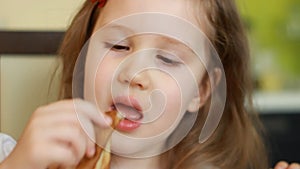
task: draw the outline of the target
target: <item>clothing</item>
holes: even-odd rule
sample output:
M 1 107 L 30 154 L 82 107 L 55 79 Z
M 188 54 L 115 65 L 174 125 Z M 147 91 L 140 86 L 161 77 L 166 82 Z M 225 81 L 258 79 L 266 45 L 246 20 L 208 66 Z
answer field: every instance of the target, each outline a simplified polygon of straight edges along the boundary
M 4 160 L 10 153 L 12 151 L 16 144 L 16 141 L 11 137 L 5 134 L 1 133 L 0 134 L 0 162 Z

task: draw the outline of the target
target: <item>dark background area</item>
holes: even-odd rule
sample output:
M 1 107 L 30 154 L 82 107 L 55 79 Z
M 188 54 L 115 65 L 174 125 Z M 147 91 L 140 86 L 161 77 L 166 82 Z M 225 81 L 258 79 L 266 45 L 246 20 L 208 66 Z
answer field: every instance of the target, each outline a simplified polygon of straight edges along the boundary
M 273 166 L 277 161 L 284 160 L 290 162 L 300 162 L 300 111 L 288 112 L 283 112 L 285 111 L 277 112 L 267 112 L 259 115 L 265 127 L 266 133 L 266 144 L 269 150 L 270 156 L 270 161 Z

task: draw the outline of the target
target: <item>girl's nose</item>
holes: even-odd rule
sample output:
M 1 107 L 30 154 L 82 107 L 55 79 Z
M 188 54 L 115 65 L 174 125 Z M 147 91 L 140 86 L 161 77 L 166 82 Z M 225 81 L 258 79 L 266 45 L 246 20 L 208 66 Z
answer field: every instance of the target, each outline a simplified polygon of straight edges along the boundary
M 150 82 L 150 76 L 148 71 L 146 70 L 142 70 L 142 69 L 134 71 L 134 68 L 133 68 L 130 66 L 125 68 L 121 71 L 120 71 L 118 79 L 121 83 L 128 85 L 131 87 L 140 89 L 141 90 L 145 90 L 149 88 Z
M 122 71 L 119 76 L 119 80 L 123 83 L 129 85 L 131 87 L 137 88 L 141 90 L 145 90 L 149 88 L 150 81 L 149 76 L 148 76 L 146 71 L 142 72 L 139 72 L 135 74 L 129 74 L 128 71 Z

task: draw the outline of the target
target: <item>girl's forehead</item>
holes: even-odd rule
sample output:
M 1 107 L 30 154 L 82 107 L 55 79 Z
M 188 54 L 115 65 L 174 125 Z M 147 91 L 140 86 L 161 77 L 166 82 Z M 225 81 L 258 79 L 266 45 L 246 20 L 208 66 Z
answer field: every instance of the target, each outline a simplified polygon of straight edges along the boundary
M 96 27 L 100 27 L 116 19 L 139 13 L 152 12 L 172 15 L 177 17 L 182 18 L 190 22 L 195 25 L 199 24 L 195 18 L 194 13 L 188 8 L 190 8 L 189 1 L 185 0 L 109 0 L 101 12 L 100 16 L 98 19 Z

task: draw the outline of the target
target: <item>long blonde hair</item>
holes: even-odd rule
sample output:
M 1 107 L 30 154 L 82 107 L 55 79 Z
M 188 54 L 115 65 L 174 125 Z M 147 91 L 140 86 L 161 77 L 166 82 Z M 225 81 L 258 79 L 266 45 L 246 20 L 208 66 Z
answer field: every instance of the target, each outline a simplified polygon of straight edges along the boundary
M 208 24 L 210 32 L 206 32 L 209 39 L 213 44 L 219 55 L 225 71 L 227 84 L 227 95 L 224 113 L 218 127 L 209 140 L 202 144 L 198 144 L 198 138 L 205 119 L 207 115 L 206 113 L 209 105 L 205 105 L 199 112 L 196 122 L 188 135 L 177 145 L 163 155 L 165 168 L 180 169 L 187 169 L 198 168 L 210 165 L 223 169 L 266 169 L 268 164 L 264 145 L 259 132 L 260 126 L 257 116 L 252 110 L 251 94 L 252 88 L 249 67 L 249 53 L 247 41 L 243 27 L 234 2 L 233 0 L 191 0 L 193 6 L 196 18 Z M 74 19 L 66 33 L 60 49 L 59 54 L 63 61 L 63 67 L 61 87 L 61 94 L 62 98 L 72 98 L 72 79 L 75 63 L 80 51 L 87 40 L 91 35 L 96 19 L 101 11 L 96 4 L 87 0 Z M 248 108 L 245 107 L 247 101 Z M 202 16 L 204 11 L 205 16 Z

